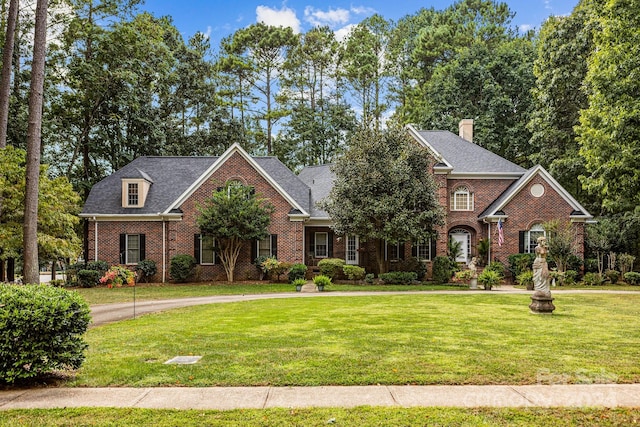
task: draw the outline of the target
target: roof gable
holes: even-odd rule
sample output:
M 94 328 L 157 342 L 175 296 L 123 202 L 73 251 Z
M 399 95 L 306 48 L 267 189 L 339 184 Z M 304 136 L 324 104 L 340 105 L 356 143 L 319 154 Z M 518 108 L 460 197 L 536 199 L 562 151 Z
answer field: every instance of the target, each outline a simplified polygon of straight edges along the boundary
M 540 165 L 536 165 L 530 169 L 519 179 L 510 185 L 484 212 L 480 214 L 479 219 L 483 219 L 491 217 L 505 216 L 501 212 L 508 203 L 524 188 L 525 188 L 534 177 L 539 176 L 543 179 L 566 201 L 568 205 L 572 207 L 573 212 L 570 216 L 574 219 L 590 219 L 594 217 L 574 198 Z

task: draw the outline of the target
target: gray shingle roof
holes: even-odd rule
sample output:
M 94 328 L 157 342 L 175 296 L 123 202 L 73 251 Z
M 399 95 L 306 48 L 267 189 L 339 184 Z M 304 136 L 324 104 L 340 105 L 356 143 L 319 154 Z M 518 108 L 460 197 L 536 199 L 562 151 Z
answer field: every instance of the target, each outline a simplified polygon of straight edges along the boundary
M 433 149 L 443 157 L 443 159 L 453 167 L 452 174 L 523 174 L 526 170 L 504 158 L 460 137 L 449 131 L 416 131 Z
M 220 158 L 218 157 L 165 157 L 147 156 L 138 158 L 93 186 L 82 211 L 82 215 L 122 215 L 126 214 L 141 215 L 149 215 L 164 212 Z M 306 209 L 309 205 L 309 189 L 300 179 L 275 157 L 254 157 L 253 160 L 286 192 L 301 206 Z M 152 183 L 143 208 L 123 208 L 121 198 L 121 182 L 122 178 L 145 178 Z
M 302 182 L 306 184 L 310 190 L 310 213 L 313 218 L 329 218 L 328 214 L 324 211 L 316 207 L 316 203 L 327 196 L 332 188 L 335 176 L 331 169 L 333 165 L 328 164 L 326 165 L 305 167 L 299 174 L 298 176 Z

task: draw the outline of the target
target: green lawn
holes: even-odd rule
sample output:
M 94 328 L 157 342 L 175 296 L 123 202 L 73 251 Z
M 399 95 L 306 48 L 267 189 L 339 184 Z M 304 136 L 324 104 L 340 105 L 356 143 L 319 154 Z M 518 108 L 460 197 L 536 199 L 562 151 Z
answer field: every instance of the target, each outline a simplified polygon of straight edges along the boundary
M 181 285 L 171 284 L 139 284 L 135 289 L 131 287 L 109 288 L 104 287 L 88 288 L 77 288 L 73 289 L 82 295 L 89 304 L 100 304 L 132 301 L 135 292 L 136 300 L 155 300 L 204 296 L 225 295 L 276 293 L 295 292 L 294 286 L 286 283 L 265 283 L 207 284 L 185 284 Z M 419 291 L 436 290 L 466 290 L 469 288 L 452 285 L 413 285 L 409 286 L 395 285 L 367 285 L 333 284 L 325 290 L 330 291 Z
M 531 315 L 528 310 L 529 296 L 525 294 L 471 294 L 463 292 L 451 295 L 432 294 L 279 299 L 199 306 L 161 313 L 91 329 L 86 335 L 90 345 L 85 363 L 69 386 L 139 386 L 183 385 L 187 386 L 300 385 L 427 384 L 520 384 L 564 382 L 640 382 L 640 295 L 580 294 L 554 294 L 557 309 L 552 316 Z M 194 365 L 164 365 L 165 361 L 177 355 L 201 355 L 203 360 Z
M 609 409 L 605 408 L 571 409 L 544 408 L 522 409 L 493 409 L 487 408 L 469 409 L 447 408 L 405 408 L 357 407 L 359 408 L 283 409 L 217 411 L 190 410 L 186 411 L 167 410 L 95 408 L 44 410 L 22 410 L 0 411 L 0 425 L 9 427 L 20 426 L 92 426 L 119 425 L 168 427 L 179 426 L 322 426 L 330 425 L 339 426 L 525 426 L 627 426 L 637 424 L 640 417 L 640 409 Z

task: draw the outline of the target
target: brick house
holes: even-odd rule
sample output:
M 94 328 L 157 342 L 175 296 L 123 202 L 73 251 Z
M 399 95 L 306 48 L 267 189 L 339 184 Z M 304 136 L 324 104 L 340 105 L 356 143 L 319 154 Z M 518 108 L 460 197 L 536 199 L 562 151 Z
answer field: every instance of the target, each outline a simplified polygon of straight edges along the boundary
M 140 157 L 95 185 L 91 191 L 80 216 L 85 219 L 85 256 L 87 260 L 103 260 L 111 264 L 134 265 L 142 259 L 153 259 L 158 267 L 157 282 L 169 280 L 170 259 L 177 254 L 191 254 L 197 259 L 197 280 L 226 280 L 224 269 L 215 255 L 213 237 L 201 234 L 195 222 L 198 204 L 228 182 L 250 186 L 275 207 L 269 230 L 270 237 L 260 241 L 246 242 L 236 267 L 236 280 L 254 280 L 260 274 L 252 261 L 259 255 L 275 255 L 279 260 L 315 266 L 320 259 L 330 257 L 345 259 L 346 263 L 361 265 L 371 272 L 375 271 L 375 255 L 371 242 L 361 242 L 357 236 L 336 236 L 332 231 L 329 215 L 316 207 L 316 202 L 328 195 L 334 179 L 330 165 L 306 167 L 297 176 L 274 157 L 252 157 L 236 144 L 219 157 Z M 459 136 L 447 131 L 419 131 L 408 125 L 407 132 L 433 156 L 432 171 L 438 186 L 438 196 L 447 213 L 444 225 L 438 228 L 438 237 L 431 242 L 387 244 L 386 257 L 390 263 L 415 255 L 429 265 L 434 256 L 446 254 L 448 239 L 460 240 L 463 250 L 458 262 L 467 262 L 476 255 L 478 240 L 490 238 L 490 258 L 505 261 L 509 254 L 531 251 L 538 236 L 544 233 L 541 223 L 554 219 L 569 223 L 575 231 L 576 247 L 582 255 L 585 222 L 592 216 L 540 166 L 526 170 L 472 143 L 472 121 L 462 120 Z M 502 225 L 503 242 L 498 242 L 498 222 Z

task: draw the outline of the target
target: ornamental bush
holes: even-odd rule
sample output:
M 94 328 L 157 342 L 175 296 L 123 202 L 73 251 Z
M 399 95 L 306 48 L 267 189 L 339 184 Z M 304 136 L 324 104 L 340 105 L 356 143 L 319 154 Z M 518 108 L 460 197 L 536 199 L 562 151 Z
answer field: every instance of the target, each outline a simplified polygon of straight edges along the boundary
M 102 277 L 102 273 L 96 270 L 82 269 L 77 272 L 77 277 L 79 286 L 86 288 L 91 288 L 97 286 L 101 277 Z
M 433 270 L 432 275 L 435 282 L 439 284 L 445 284 L 449 282 L 452 277 L 454 269 L 452 267 L 451 262 L 449 258 L 444 256 L 436 256 L 433 262 Z
M 640 273 L 634 272 L 628 272 L 624 274 L 624 281 L 630 285 L 640 285 Z
M 404 260 L 399 261 L 397 268 L 397 271 L 411 272 L 415 272 L 417 276 L 418 280 L 422 280 L 426 273 L 426 265 L 416 257 L 411 257 Z
M 329 277 L 332 279 L 336 279 L 343 271 L 343 266 L 345 265 L 345 261 L 343 259 L 335 258 L 326 258 L 319 261 L 318 265 L 321 274 Z
M 290 269 L 288 273 L 289 284 L 290 283 L 294 284 L 292 283 L 298 279 L 304 279 L 305 278 L 308 267 L 304 264 L 297 263 L 299 264 L 293 264 Z
M 518 275 L 516 279 L 519 284 L 527 287 L 527 289 L 533 289 L 534 282 L 533 279 L 533 272 L 530 270 L 527 270 L 523 271 Z
M 591 272 L 587 272 L 583 277 L 583 283 L 588 286 L 599 286 L 603 284 L 604 280 L 600 274 Z
M 350 280 L 362 280 L 365 276 L 366 272 L 364 268 L 356 265 L 344 265 L 343 268 L 343 272 L 346 277 Z
M 88 346 L 82 337 L 88 327 L 90 320 L 90 311 L 88 306 L 79 294 L 59 288 L 46 285 L 32 285 L 20 286 L 0 284 L 0 360 L 0 382 L 11 384 L 17 381 L 37 377 L 55 370 L 79 368 L 84 360 L 84 351 Z
M 140 274 L 140 280 L 146 282 L 157 273 L 157 267 L 155 261 L 151 260 L 141 260 L 136 266 L 134 270 Z
M 478 283 L 482 285 L 485 290 L 490 290 L 495 286 L 499 285 L 502 279 L 502 277 L 497 271 L 486 268 L 482 272 L 478 277 Z
M 409 285 L 413 283 L 413 281 L 417 280 L 417 274 L 414 272 L 402 272 L 396 271 L 398 272 L 392 272 L 379 274 L 379 278 L 386 284 L 392 284 Z
M 178 283 L 185 282 L 191 277 L 192 277 L 195 271 L 196 261 L 194 257 L 190 255 L 186 254 L 178 254 L 171 258 L 170 267 L 170 274 L 173 280 Z

